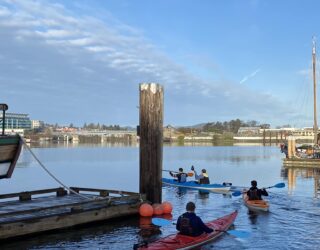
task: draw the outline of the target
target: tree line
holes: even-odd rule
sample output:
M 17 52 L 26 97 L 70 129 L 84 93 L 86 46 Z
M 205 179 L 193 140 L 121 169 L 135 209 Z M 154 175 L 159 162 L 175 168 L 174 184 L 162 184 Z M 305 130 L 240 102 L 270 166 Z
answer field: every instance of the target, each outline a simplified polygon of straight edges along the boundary
M 178 129 L 179 131 L 183 133 L 198 132 L 211 132 L 218 133 L 223 134 L 221 133 L 228 132 L 237 133 L 240 127 L 258 127 L 266 129 L 270 129 L 270 124 L 261 124 L 257 121 L 253 120 L 245 122 L 239 119 L 235 119 L 235 120 L 226 121 L 222 122 L 219 121 L 215 122 L 209 122 L 204 124 L 200 126 L 190 127 L 182 127 Z
M 125 128 L 121 128 L 120 125 L 107 125 L 101 124 L 101 126 L 98 122 L 97 124 L 92 123 L 86 124 L 86 122 L 83 126 L 83 129 L 90 130 L 95 130 L 93 129 L 102 130 L 125 130 Z

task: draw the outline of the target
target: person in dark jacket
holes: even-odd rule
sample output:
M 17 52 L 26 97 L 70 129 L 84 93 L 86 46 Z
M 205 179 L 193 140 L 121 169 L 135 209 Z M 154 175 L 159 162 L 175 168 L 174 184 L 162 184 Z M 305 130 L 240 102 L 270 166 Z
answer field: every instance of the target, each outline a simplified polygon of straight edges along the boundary
M 209 176 L 208 175 L 206 169 L 202 169 L 201 174 L 200 172 L 199 176 L 194 168 L 194 165 L 193 167 L 192 165 L 191 170 L 194 171 L 196 182 L 200 184 L 210 184 Z
M 195 214 L 195 204 L 192 202 L 188 202 L 186 206 L 186 208 L 187 212 L 178 217 L 176 228 L 180 233 L 181 234 L 191 236 L 198 236 L 204 233 L 210 233 L 214 231 L 213 229 L 206 226 L 203 222 L 200 217 Z
M 187 178 L 187 174 L 183 172 L 183 168 L 179 168 L 179 172 L 175 174 L 170 171 L 169 174 L 173 177 L 178 179 L 176 179 L 179 183 L 183 183 L 186 182 Z
M 268 192 L 263 188 L 264 189 L 258 189 L 257 186 L 257 181 L 253 180 L 251 182 L 251 187 L 247 192 L 247 194 L 249 198 L 249 200 L 262 200 L 262 195 L 267 196 L 268 196 Z

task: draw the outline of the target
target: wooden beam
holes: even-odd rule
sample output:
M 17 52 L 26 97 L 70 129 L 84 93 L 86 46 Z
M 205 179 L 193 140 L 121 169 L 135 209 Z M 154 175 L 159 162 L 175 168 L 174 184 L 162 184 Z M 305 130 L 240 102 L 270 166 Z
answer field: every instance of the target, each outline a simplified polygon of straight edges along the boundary
M 137 214 L 140 205 L 140 201 L 135 204 L 126 204 L 114 206 L 108 206 L 102 207 L 95 209 L 84 210 L 79 208 L 71 209 L 69 213 L 64 213 L 46 217 L 32 218 L 15 222 L 6 223 L 2 223 L 0 229 L 0 240 L 5 240 L 9 238 L 25 235 L 43 232 L 45 231 L 65 228 L 88 223 L 91 223 L 104 220 L 111 219 Z
M 20 200 L 30 200 L 31 198 L 32 195 L 45 194 L 49 193 L 56 192 L 57 196 L 62 196 L 68 193 L 61 187 L 58 188 L 46 189 L 30 191 L 22 192 L 18 193 L 14 193 L 4 194 L 0 195 L 0 199 L 5 199 L 10 198 L 19 197 Z M 30 198 L 26 198 L 29 197 L 31 197 Z

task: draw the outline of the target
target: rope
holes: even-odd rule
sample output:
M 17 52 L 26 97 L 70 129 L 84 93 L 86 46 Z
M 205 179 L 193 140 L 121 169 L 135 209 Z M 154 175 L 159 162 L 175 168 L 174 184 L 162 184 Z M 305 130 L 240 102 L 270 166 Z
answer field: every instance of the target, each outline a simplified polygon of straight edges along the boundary
M 95 200 L 93 199 L 88 197 L 80 194 L 77 192 L 71 189 L 64 184 L 49 171 L 42 163 L 33 152 L 29 146 L 26 143 L 23 139 L 21 139 L 23 142 L 24 146 L 28 149 L 31 154 L 39 164 L 52 178 L 66 189 L 71 193 L 72 193 L 81 197 L 85 199 L 91 200 Z

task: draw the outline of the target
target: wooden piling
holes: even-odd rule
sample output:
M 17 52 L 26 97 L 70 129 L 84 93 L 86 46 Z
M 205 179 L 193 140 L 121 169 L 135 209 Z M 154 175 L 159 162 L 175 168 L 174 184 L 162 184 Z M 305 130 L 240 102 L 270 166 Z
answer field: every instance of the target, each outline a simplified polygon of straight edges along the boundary
M 272 142 L 272 134 L 270 130 L 269 132 L 269 142 L 270 146 Z
M 295 140 L 294 136 L 289 136 L 288 139 L 288 158 L 290 159 L 294 157 L 295 155 Z
M 142 83 L 140 86 L 140 160 L 140 193 L 146 194 L 146 198 L 153 203 L 161 203 L 162 199 L 162 165 L 163 121 L 163 88 L 161 85 L 153 83 Z

